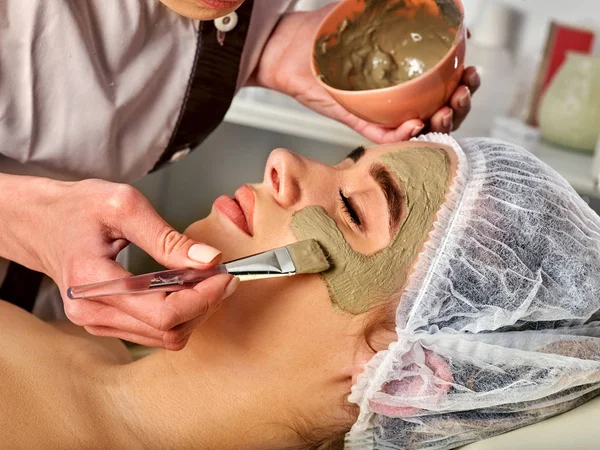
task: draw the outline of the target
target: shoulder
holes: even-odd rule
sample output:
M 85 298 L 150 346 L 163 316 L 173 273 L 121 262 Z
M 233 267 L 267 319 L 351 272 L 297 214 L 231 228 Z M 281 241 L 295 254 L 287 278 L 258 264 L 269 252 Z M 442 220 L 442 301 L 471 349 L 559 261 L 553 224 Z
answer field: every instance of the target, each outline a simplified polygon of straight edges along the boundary
M 126 364 L 133 361 L 132 356 L 123 342 L 119 339 L 92 335 L 86 331 L 83 327 L 74 324 L 66 320 L 50 323 L 55 329 L 69 336 L 78 337 L 83 339 L 90 344 L 90 349 L 96 350 L 101 358 L 107 360 L 107 362 L 115 364 Z
M 80 353 L 85 360 L 108 364 L 125 364 L 132 361 L 131 356 L 123 343 L 117 339 L 93 336 L 86 332 L 84 328 L 75 325 L 67 321 L 48 323 L 42 321 L 33 315 L 14 305 L 0 299 L 0 334 L 4 343 L 0 349 L 0 360 L 4 361 L 5 366 L 23 359 L 23 353 L 30 355 L 38 355 L 32 358 L 41 363 L 45 360 L 54 360 L 58 364 L 65 359 L 72 359 L 73 354 Z

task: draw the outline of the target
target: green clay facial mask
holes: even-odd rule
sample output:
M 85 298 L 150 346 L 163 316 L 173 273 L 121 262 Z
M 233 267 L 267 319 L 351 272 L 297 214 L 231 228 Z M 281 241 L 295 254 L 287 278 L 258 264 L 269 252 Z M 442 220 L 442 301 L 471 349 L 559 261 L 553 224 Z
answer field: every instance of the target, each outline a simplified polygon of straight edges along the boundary
M 410 270 L 430 231 L 437 213 L 443 203 L 449 180 L 450 162 L 448 155 L 443 149 L 426 147 L 409 147 L 380 156 L 381 161 L 397 179 L 405 195 L 403 206 L 406 215 L 388 247 L 372 255 L 364 255 L 353 250 L 347 242 L 333 219 L 319 206 L 309 206 L 295 213 L 292 219 L 292 229 L 297 239 L 315 238 L 328 254 L 333 267 L 321 274 L 327 285 L 334 308 L 355 315 L 366 312 L 374 306 L 388 300 L 393 295 L 399 293 L 406 281 Z
M 315 59 L 324 81 L 333 87 L 345 90 L 366 90 L 390 87 L 416 78 L 434 67 L 447 53 L 453 44 L 461 21 L 461 15 L 453 1 L 449 0 L 427 3 L 419 6 L 408 7 L 411 3 L 404 0 L 367 0 L 365 10 L 359 15 L 351 20 L 345 20 L 340 26 L 337 33 L 321 37 L 315 44 Z

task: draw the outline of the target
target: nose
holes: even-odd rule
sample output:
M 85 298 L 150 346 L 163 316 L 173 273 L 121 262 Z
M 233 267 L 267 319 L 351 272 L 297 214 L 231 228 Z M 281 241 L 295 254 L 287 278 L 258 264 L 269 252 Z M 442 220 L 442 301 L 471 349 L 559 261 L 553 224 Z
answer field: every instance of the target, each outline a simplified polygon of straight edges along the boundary
M 303 158 L 295 154 L 288 150 L 280 148 L 272 151 L 269 157 L 265 168 L 264 181 L 265 185 L 270 188 L 276 201 L 283 207 L 290 207 L 300 202 L 302 197 L 301 180 L 305 178 L 307 166 L 307 161 Z

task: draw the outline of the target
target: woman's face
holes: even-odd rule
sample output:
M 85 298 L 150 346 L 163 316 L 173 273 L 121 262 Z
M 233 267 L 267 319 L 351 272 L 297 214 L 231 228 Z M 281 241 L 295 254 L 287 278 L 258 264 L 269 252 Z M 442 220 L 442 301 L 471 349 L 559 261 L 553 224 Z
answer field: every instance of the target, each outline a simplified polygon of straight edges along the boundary
M 325 249 L 331 254 L 338 250 L 331 246 L 346 245 L 353 254 L 375 258 L 392 245 L 401 245 L 411 239 L 402 229 L 409 220 L 415 206 L 406 198 L 411 189 L 425 192 L 432 174 L 423 173 L 412 178 L 412 170 L 402 182 L 397 174 L 399 161 L 389 160 L 390 155 L 424 154 L 429 150 L 436 150 L 451 167 L 454 158 L 452 150 L 436 144 L 410 142 L 377 146 L 364 151 L 357 150 L 335 167 L 330 166 L 304 158 L 284 149 L 274 150 L 268 159 L 262 183 L 241 186 L 233 197 L 223 196 L 216 200 L 208 217 L 190 226 L 185 233 L 222 250 L 225 261 L 286 245 L 311 235 L 311 217 L 303 212 L 310 211 L 319 213 L 320 228 L 330 227 L 333 234 Z M 332 303 L 332 290 L 327 276 L 312 274 L 243 283 L 213 316 L 198 329 L 190 342 L 198 338 L 210 341 L 212 347 L 222 344 L 230 351 L 242 350 L 245 355 L 253 354 L 254 362 L 264 358 L 263 365 L 275 364 L 282 370 L 300 366 L 307 368 L 302 372 L 288 372 L 300 376 L 312 377 L 311 370 L 338 369 L 356 360 L 357 343 L 363 342 L 362 332 L 366 316 Z M 417 211 L 427 222 L 420 227 L 424 237 L 431 228 L 438 206 L 429 218 Z M 442 198 L 448 183 L 446 173 L 442 188 Z M 385 170 L 388 176 L 376 171 L 374 167 Z M 387 267 L 378 267 L 383 274 Z M 329 238 L 324 235 L 319 242 Z
M 226 15 L 237 9 L 245 0 L 161 0 L 162 3 L 177 13 L 190 19 L 203 20 L 212 20 Z

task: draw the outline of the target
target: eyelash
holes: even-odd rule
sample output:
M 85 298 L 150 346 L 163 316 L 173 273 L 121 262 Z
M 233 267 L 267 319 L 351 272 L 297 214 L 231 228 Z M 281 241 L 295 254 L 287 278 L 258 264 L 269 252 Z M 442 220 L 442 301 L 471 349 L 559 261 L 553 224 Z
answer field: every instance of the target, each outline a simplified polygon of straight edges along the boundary
M 351 202 L 343 193 L 340 188 L 339 193 L 340 199 L 342 206 L 344 212 L 352 223 L 360 228 L 362 225 L 360 218 L 356 211 Z

